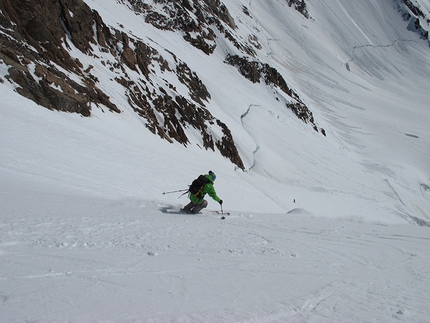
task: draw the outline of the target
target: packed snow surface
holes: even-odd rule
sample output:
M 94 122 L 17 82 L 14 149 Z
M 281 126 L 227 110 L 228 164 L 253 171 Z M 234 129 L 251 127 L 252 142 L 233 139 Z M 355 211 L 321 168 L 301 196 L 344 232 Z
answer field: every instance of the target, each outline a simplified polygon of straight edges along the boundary
M 429 98 L 430 52 L 428 44 L 408 29 L 391 1 L 363 2 L 307 1 L 312 19 L 306 19 L 282 1 L 225 1 L 244 38 L 252 31 L 263 46 L 258 58 L 277 68 L 311 108 L 319 125 L 327 131 L 327 138 L 314 131 L 272 97 L 277 90 L 245 81 L 234 68 L 223 63 L 226 50 L 234 50 L 230 43 L 219 44 L 216 53 L 208 57 L 182 40 L 177 34 L 153 29 L 116 0 L 86 0 L 87 4 L 99 12 L 107 24 L 117 27 L 119 23 L 143 39 L 155 39 L 158 47 L 168 49 L 192 67 L 207 86 L 212 98 L 207 108 L 230 127 L 247 168 L 243 172 L 217 153 L 200 149 L 197 138 L 187 147 L 163 141 L 150 133 L 102 68 L 99 72 L 100 88 L 108 89 L 113 101 L 124 110 L 118 115 L 94 107 L 90 118 L 47 110 L 18 95 L 6 79 L 0 88 L 0 322 L 429 322 L 430 313 L 430 125 Z M 229 212 L 224 221 L 214 212 L 191 215 L 165 211 L 179 208 L 189 200 L 180 193 L 161 194 L 186 188 L 195 177 L 212 169 L 218 175 L 214 186 L 224 203 L 222 208 L 210 198 L 208 210 Z M 75 50 L 83 64 L 96 64 Z M 1 78 L 8 72 L 4 64 L 0 64 Z M 248 6 L 250 16 L 244 15 L 242 5 Z

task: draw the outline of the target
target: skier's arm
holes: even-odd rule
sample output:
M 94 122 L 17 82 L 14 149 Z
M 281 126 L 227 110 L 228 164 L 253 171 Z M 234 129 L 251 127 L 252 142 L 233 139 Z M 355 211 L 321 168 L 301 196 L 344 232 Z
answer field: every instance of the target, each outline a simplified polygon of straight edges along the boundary
M 214 200 L 219 203 L 221 200 L 217 195 L 215 190 L 212 184 L 207 184 L 209 185 L 206 185 L 207 190 L 207 194 Z

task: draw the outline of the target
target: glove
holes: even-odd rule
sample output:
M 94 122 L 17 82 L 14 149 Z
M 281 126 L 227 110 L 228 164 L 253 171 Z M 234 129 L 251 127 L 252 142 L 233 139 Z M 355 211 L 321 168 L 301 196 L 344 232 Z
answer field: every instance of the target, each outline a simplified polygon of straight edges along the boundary
M 222 205 L 223 204 L 223 200 L 220 200 L 219 203 L 220 204 Z

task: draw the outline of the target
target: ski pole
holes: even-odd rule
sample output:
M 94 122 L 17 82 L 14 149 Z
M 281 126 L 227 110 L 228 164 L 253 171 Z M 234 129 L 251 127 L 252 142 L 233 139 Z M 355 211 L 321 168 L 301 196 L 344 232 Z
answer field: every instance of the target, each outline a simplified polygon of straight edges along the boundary
M 222 203 L 220 203 L 221 211 L 221 219 L 224 220 L 225 218 L 225 216 L 223 210 Z M 226 214 L 229 215 L 229 213 Z
M 170 191 L 166 192 L 162 192 L 163 195 L 168 194 L 180 192 L 188 191 L 188 189 L 182 189 L 180 190 Z
M 178 197 L 178 200 L 180 198 L 184 195 L 190 191 L 188 190 L 185 191 L 185 192 Z

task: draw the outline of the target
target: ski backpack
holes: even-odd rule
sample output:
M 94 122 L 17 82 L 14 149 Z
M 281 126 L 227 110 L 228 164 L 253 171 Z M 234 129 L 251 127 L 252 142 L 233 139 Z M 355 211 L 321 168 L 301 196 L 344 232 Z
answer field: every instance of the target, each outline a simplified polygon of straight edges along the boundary
M 197 197 L 200 195 L 204 187 L 208 182 L 209 184 L 209 179 L 204 175 L 200 175 L 199 177 L 195 179 L 189 187 L 189 190 L 187 191 L 191 192 L 189 193 Z

